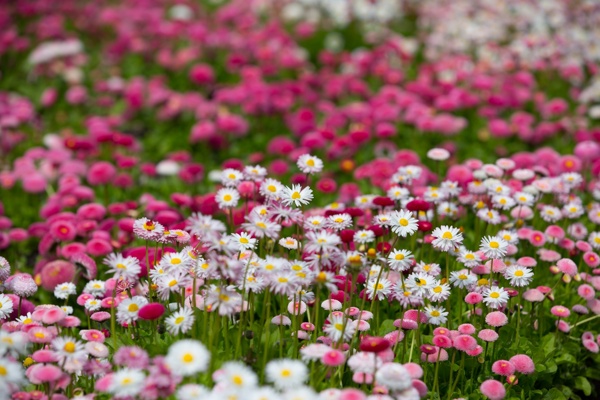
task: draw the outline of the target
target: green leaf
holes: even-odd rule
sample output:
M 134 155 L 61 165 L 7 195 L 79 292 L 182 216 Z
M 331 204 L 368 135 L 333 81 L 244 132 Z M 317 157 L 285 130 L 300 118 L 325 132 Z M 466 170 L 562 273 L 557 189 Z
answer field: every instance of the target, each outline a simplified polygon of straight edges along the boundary
M 569 353 L 562 353 L 561 355 L 555 358 L 555 362 L 560 365 L 560 364 L 567 363 L 575 363 L 577 362 L 576 358 Z
M 575 388 L 582 391 L 584 395 L 589 396 L 591 394 L 592 388 L 590 383 L 588 379 L 582 376 L 578 376 L 575 380 Z
M 542 399 L 543 400 L 565 400 L 567 399 L 563 393 L 559 390 L 555 388 L 551 388 Z

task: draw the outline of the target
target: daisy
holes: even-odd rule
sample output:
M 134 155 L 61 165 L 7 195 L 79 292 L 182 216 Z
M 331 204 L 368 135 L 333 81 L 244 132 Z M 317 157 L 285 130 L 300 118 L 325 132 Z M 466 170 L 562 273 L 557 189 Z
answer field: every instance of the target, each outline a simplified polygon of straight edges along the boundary
M 313 197 L 313 193 L 311 188 L 309 187 L 302 188 L 300 185 L 294 185 L 291 187 L 285 187 L 282 192 L 281 197 L 283 204 L 290 206 L 293 204 L 297 207 L 304 205 L 309 204 Z
M 192 282 L 191 276 L 185 271 L 178 271 L 180 270 L 166 273 L 159 278 L 156 283 L 158 287 L 157 292 L 159 296 L 162 300 L 168 300 L 170 293 L 180 293 L 181 289 L 184 288 Z
M 468 268 L 472 268 L 480 264 L 481 262 L 481 258 L 478 254 L 467 249 L 463 247 L 460 251 L 459 258 L 458 256 L 457 260 Z
M 562 213 L 566 218 L 573 219 L 579 218 L 584 212 L 584 210 L 581 204 L 580 204 L 572 202 L 569 203 L 564 205 L 562 209 Z
M 481 241 L 480 249 L 487 258 L 496 259 L 500 259 L 506 255 L 508 246 L 508 242 L 501 238 L 497 236 L 485 236 Z
M 595 249 L 600 249 L 600 232 L 592 232 L 588 237 L 588 243 Z
M 501 217 L 499 213 L 495 210 L 486 207 L 481 209 L 476 213 L 477 217 L 487 223 L 492 225 L 496 225 L 500 223 L 501 221 Z
M 56 286 L 54 290 L 54 296 L 59 299 L 66 299 L 71 295 L 76 294 L 76 285 L 71 282 L 66 282 Z
M 218 220 L 213 219 L 211 216 L 206 216 L 199 213 L 193 213 L 186 221 L 186 229 L 193 235 L 204 240 L 214 237 L 219 237 L 221 233 L 226 232 L 226 227 L 224 223 Z
M 85 309 L 88 311 L 96 311 L 100 309 L 102 304 L 101 300 L 93 298 L 86 300 L 84 304 Z
M 311 231 L 307 232 L 305 236 L 307 240 L 307 244 L 305 247 L 306 251 L 309 252 L 322 253 L 326 251 L 335 249 L 341 242 L 341 238 L 337 234 L 331 233 L 324 230 L 320 231 Z
M 492 197 L 492 200 L 494 207 L 504 210 L 508 210 L 512 208 L 516 203 L 514 199 L 508 196 L 498 195 Z
M 405 271 L 409 269 L 412 265 L 414 258 L 413 254 L 408 250 L 399 249 L 395 249 L 388 255 L 387 262 L 391 270 L 396 271 Z
M 425 312 L 428 318 L 428 323 L 435 325 L 441 325 L 447 322 L 447 318 L 448 312 L 442 307 L 437 307 L 427 306 L 425 308 Z
M 450 197 L 455 197 L 461 194 L 462 190 L 458 182 L 452 181 L 443 181 L 441 185 L 441 189 L 444 193 Z
M 283 191 L 284 187 L 280 182 L 276 180 L 271 178 L 267 178 L 260 186 L 259 191 L 261 195 L 268 199 L 275 200 L 279 199 Z
M 437 209 L 438 214 L 443 218 L 457 218 L 459 209 L 458 209 L 457 205 L 452 202 L 448 202 L 446 201 L 441 203 L 440 203 Z
M 279 294 L 283 294 L 287 295 L 292 294 L 297 290 L 298 284 L 298 277 L 291 271 L 282 271 L 271 275 L 270 284 L 273 293 Z
M 88 282 L 87 283 L 83 289 L 83 293 L 87 293 L 92 295 L 95 296 L 103 296 L 106 290 L 105 287 L 105 282 L 100 280 L 92 280 Z
M 267 170 L 264 167 L 257 165 L 253 166 L 247 166 L 245 167 L 243 172 L 246 179 L 254 181 L 261 181 L 265 178 L 267 174 Z
M 534 196 L 528 193 L 524 192 L 518 192 L 513 195 L 513 197 L 516 203 L 517 204 L 521 206 L 532 206 L 534 202 Z
M 142 391 L 146 377 L 144 373 L 139 369 L 127 368 L 123 368 L 113 374 L 110 385 L 107 391 L 117 397 L 135 397 Z
M 541 216 L 544 221 L 552 223 L 557 221 L 561 219 L 562 218 L 562 214 L 560 210 L 556 207 L 545 205 L 542 209 L 540 213 Z
M 415 307 L 420 306 L 424 303 L 421 295 L 414 293 L 407 289 L 402 287 L 401 285 L 397 285 L 394 292 L 394 296 L 400 303 L 404 308 L 409 307 Z
M 321 172 L 323 169 L 323 161 L 317 157 L 308 154 L 304 154 L 299 157 L 297 161 L 297 165 L 301 172 L 305 174 L 312 174 Z
M 428 293 L 428 297 L 430 301 L 435 302 L 442 302 L 448 299 L 450 295 L 450 290 L 451 290 L 450 286 L 446 283 L 441 283 L 436 281 L 432 286 Z
M 229 388 L 233 388 L 235 390 L 246 390 L 255 388 L 258 383 L 257 377 L 253 370 L 241 362 L 231 361 L 223 364 L 215 375 L 214 381 L 218 384 L 223 385 Z
M 2 399 L 8 399 L 13 398 L 10 393 L 17 390 L 18 386 L 26 382 L 24 372 L 21 363 L 13 361 L 8 358 L 2 357 L 0 360 L 0 393 L 4 393 Z
M 223 188 L 217 191 L 215 199 L 220 209 L 232 208 L 237 206 L 240 198 L 239 192 L 235 189 L 231 188 Z
M 376 196 L 374 195 L 363 195 L 361 196 L 357 196 L 354 200 L 356 208 L 357 207 L 361 209 L 368 209 L 373 207 L 373 201 Z
M 138 319 L 138 315 L 139 309 L 148 303 L 148 301 L 145 297 L 141 296 L 135 296 L 121 301 L 117 307 L 117 319 L 121 324 L 126 323 L 130 323 Z
M 185 307 L 175 312 L 165 319 L 165 323 L 168 331 L 172 335 L 176 335 L 180 333 L 185 333 L 189 331 L 193 325 L 195 319 L 194 316 L 194 312 L 190 307 Z
M 267 380 L 272 383 L 277 389 L 292 389 L 301 386 L 305 382 L 308 377 L 308 370 L 305 364 L 299 360 L 285 359 L 271 360 L 266 366 L 265 369 Z
M 404 237 L 412 235 L 418 230 L 418 220 L 414 218 L 412 212 L 404 210 L 390 212 L 389 214 L 390 220 L 389 225 L 394 233 L 400 236 Z
M 478 277 L 468 270 L 464 269 L 465 270 L 450 272 L 450 283 L 457 287 L 462 288 L 466 288 L 476 283 Z
M 182 251 L 180 252 L 175 252 L 165 253 L 162 257 L 159 264 L 161 267 L 167 271 L 178 271 L 176 270 L 187 271 L 192 266 L 193 262 L 192 258 L 189 256 L 187 251 Z
M 133 225 L 133 231 L 135 235 L 142 239 L 149 240 L 156 240 L 162 237 L 164 231 L 164 227 L 160 223 L 152 221 L 147 218 L 143 217 L 135 221 Z
M 230 187 L 235 187 L 241 182 L 244 177 L 243 173 L 235 169 L 227 168 L 221 172 L 220 179 L 223 186 Z
M 367 287 L 366 291 L 368 298 L 372 300 L 376 296 L 378 300 L 382 300 L 386 298 L 390 294 L 392 287 L 392 282 L 385 278 L 380 276 L 379 280 L 375 279 L 371 279 L 366 286 Z
M 394 186 L 389 189 L 388 189 L 386 193 L 387 197 L 388 197 L 395 201 L 399 201 L 408 198 L 410 195 L 410 191 L 406 188 L 398 186 Z
M 3 294 L 0 294 L 0 320 L 7 318 L 13 311 L 13 301 L 7 296 Z
M 421 296 L 425 296 L 429 290 L 433 288 L 436 282 L 436 280 L 430 275 L 422 273 L 411 273 L 405 281 L 405 285 L 406 289 L 417 295 Z
M 440 274 L 441 273 L 441 269 L 438 263 L 431 263 L 419 262 L 415 267 L 414 272 L 416 272 L 428 274 L 432 276 L 436 276 Z
M 508 293 L 502 288 L 494 286 L 493 287 L 485 289 L 483 294 L 484 298 L 483 300 L 486 305 L 491 308 L 496 309 L 506 305 L 509 299 Z
M 339 231 L 349 228 L 353 223 L 352 217 L 346 213 L 340 213 L 338 214 L 329 216 L 326 221 L 326 227 Z
M 384 213 L 378 215 L 373 218 L 373 223 L 374 225 L 378 225 L 382 227 L 390 226 L 391 220 L 391 218 L 389 214 Z
M 210 357 L 210 353 L 202 343 L 196 340 L 188 339 L 180 340 L 171 345 L 165 358 L 165 363 L 171 370 L 172 374 L 183 376 L 191 376 L 207 370 L 209 365 Z
M 228 315 L 232 315 L 239 310 L 242 304 L 242 296 L 236 291 L 234 286 L 220 287 L 213 285 L 209 289 L 205 301 L 205 306 L 212 311 L 216 309 L 221 316 Z
M 83 344 L 74 338 L 66 336 L 60 336 L 52 340 L 51 344 L 54 351 L 54 354 L 61 364 L 67 361 L 71 361 L 79 359 L 86 357 L 87 353 L 84 348 Z
M 519 238 L 516 231 L 510 230 L 502 230 L 498 232 L 497 236 L 501 238 L 510 244 L 517 244 L 519 240 Z
M 287 249 L 292 250 L 298 249 L 299 244 L 297 240 L 291 237 L 285 237 L 287 238 L 282 238 L 278 241 L 279 245 Z
M 241 234 L 235 233 L 231 235 L 232 240 L 236 247 L 238 251 L 251 250 L 255 248 L 258 239 L 252 238 L 247 232 L 241 232 Z
M 354 242 L 360 244 L 364 244 L 372 242 L 375 240 L 375 233 L 371 230 L 360 230 L 356 232 L 355 233 L 353 239 Z
M 436 248 L 446 252 L 458 246 L 459 243 L 462 242 L 463 238 L 462 234 L 458 228 L 447 226 L 443 226 L 437 228 L 432 231 L 432 235 L 435 239 L 432 241 L 432 245 Z
M 252 214 L 245 219 L 249 222 L 242 224 L 242 228 L 244 229 L 254 237 L 259 238 L 267 237 L 272 239 L 276 239 L 279 235 L 280 229 L 281 231 L 281 226 L 271 221 L 265 216 L 250 213 Z
M 508 267 L 504 274 L 505 278 L 510 280 L 510 284 L 513 286 L 521 287 L 529 285 L 533 278 L 533 273 L 530 268 L 523 267 L 516 265 Z
M 113 273 L 115 279 L 124 279 L 136 282 L 141 271 L 141 267 L 138 259 L 134 257 L 125 257 L 120 253 L 113 253 L 106 257 L 102 262 L 109 267 L 106 273 Z
M 356 326 L 351 323 L 347 318 L 342 312 L 332 312 L 328 318 L 329 323 L 324 326 L 323 330 L 328 337 L 334 342 L 342 340 L 346 341 L 351 339 L 354 335 Z
M 311 216 L 306 218 L 303 225 L 305 230 L 317 230 L 322 229 L 325 227 L 326 223 L 326 219 L 322 216 Z

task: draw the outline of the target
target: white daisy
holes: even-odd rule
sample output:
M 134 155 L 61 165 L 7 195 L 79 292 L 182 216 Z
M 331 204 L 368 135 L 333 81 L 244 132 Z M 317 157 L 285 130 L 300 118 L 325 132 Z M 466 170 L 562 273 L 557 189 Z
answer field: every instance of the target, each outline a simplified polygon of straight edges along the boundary
M 428 323 L 435 325 L 441 325 L 447 322 L 447 318 L 448 312 L 442 307 L 437 307 L 427 306 L 425 308 L 425 312 L 428 318 Z
M 304 154 L 299 157 L 297 161 L 297 165 L 300 170 L 305 174 L 312 174 L 321 172 L 323 169 L 323 161 L 317 157 L 308 154 Z
M 412 212 L 404 210 L 390 212 L 389 214 L 390 220 L 389 225 L 394 233 L 400 236 L 404 237 L 412 235 L 418 230 L 418 220 L 414 218 Z
M 504 274 L 505 278 L 510 280 L 510 284 L 513 286 L 521 287 L 529 285 L 533 278 L 533 273 L 530 268 L 522 267 L 517 265 L 513 265 L 506 269 Z
M 239 201 L 240 197 L 239 193 L 236 189 L 230 188 L 223 188 L 217 191 L 215 199 L 220 209 L 231 208 L 236 207 Z
M 414 258 L 413 254 L 408 250 L 400 249 L 396 249 L 388 254 L 387 262 L 391 270 L 396 271 L 405 271 L 409 269 L 412 265 Z
M 207 370 L 210 359 L 210 353 L 202 343 L 196 340 L 188 339 L 180 340 L 171 345 L 165 358 L 165 363 L 171 370 L 173 374 L 183 376 L 191 376 Z
M 298 207 L 309 204 L 312 200 L 314 196 L 311 188 L 309 187 L 302 188 L 300 185 L 294 185 L 291 187 L 285 187 L 282 192 L 281 196 L 281 200 L 285 205 L 289 206 L 293 204 Z
M 127 368 L 123 368 L 113 374 L 110 385 L 108 389 L 109 393 L 110 393 L 117 397 L 134 397 L 138 395 L 143 388 L 146 377 L 144 373 L 139 369 Z
M 175 336 L 180 333 L 185 333 L 189 331 L 193 325 L 195 319 L 194 316 L 194 311 L 188 307 L 184 307 L 175 312 L 165 319 L 165 322 L 168 332 Z
M 487 258 L 496 259 L 501 259 L 506 255 L 508 247 L 508 242 L 501 238 L 496 236 L 487 236 L 481 239 L 480 251 L 482 251 Z
M 484 298 L 483 300 L 486 305 L 491 308 L 496 309 L 506 305 L 509 299 L 508 293 L 502 288 L 494 286 L 493 287 L 484 289 Z
M 437 228 L 432 231 L 432 235 L 435 239 L 432 241 L 432 245 L 436 248 L 446 252 L 458 246 L 458 244 L 462 242 L 463 238 L 462 234 L 459 229 L 449 226 L 443 226 Z
M 306 365 L 302 362 L 298 360 L 286 359 L 281 359 L 277 360 L 273 360 L 268 363 L 265 368 L 267 380 L 272 383 L 277 389 L 287 389 L 296 388 L 302 385 L 308 377 L 308 371 Z

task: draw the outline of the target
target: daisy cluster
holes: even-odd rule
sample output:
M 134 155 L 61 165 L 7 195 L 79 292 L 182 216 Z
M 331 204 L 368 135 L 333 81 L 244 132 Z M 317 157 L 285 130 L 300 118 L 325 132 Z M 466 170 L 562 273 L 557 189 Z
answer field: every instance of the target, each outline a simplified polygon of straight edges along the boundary
M 596 398 L 600 365 L 600 133 L 593 120 L 600 115 L 600 84 L 596 38 L 600 8 L 592 1 L 398 1 L 378 0 L 212 1 L 130 0 L 117 2 L 13 1 L 0 6 L 0 399 L 139 399 L 408 400 L 422 398 Z

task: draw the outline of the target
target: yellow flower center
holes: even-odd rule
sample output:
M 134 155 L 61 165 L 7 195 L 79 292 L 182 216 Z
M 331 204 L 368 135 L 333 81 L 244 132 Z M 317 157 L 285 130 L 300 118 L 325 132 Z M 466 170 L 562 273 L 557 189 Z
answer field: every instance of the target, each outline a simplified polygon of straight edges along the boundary
M 496 299 L 500 297 L 499 293 L 497 292 L 492 292 L 491 294 L 490 292 L 490 297 Z
M 172 258 L 171 260 L 171 264 L 177 265 L 181 263 L 181 259 L 179 258 Z
M 442 287 L 440 286 L 438 286 L 434 288 L 433 291 L 438 294 L 442 292 Z
M 243 380 L 241 376 L 237 375 L 236 375 L 232 377 L 232 380 L 235 385 L 239 385 L 238 386 L 243 384 Z
M 119 262 L 116 266 L 117 269 L 126 269 L 126 266 L 124 264 L 120 263 Z
M 440 316 L 440 312 L 436 310 L 432 310 L 434 311 L 431 311 L 430 315 L 434 317 L 438 317 Z
M 264 222 L 258 222 L 257 221 L 256 226 L 262 229 L 266 229 L 267 226 L 266 225 Z
M 300 193 L 296 191 L 292 193 L 291 198 L 295 200 L 300 199 L 301 197 Z
M 63 350 L 69 353 L 71 353 L 75 352 L 76 347 L 74 342 L 68 342 L 64 345 Z
M 340 331 L 344 330 L 342 329 L 344 328 L 342 323 L 338 323 L 334 325 L 335 329 Z
M 248 239 L 244 237 L 240 237 L 239 242 L 243 244 L 248 244 L 249 242 L 249 240 Z
M 399 260 L 399 261 L 404 259 L 406 257 L 401 253 L 399 253 L 395 255 L 395 260 Z
M 514 275 L 518 277 L 522 277 L 524 274 L 522 270 L 516 270 L 514 274 Z
M 230 297 L 224 294 L 220 294 L 222 295 L 219 295 L 219 299 L 222 301 L 229 301 Z
M 232 196 L 230 194 L 226 194 L 223 196 L 223 200 L 227 202 L 231 201 L 232 200 Z
M 288 377 L 291 376 L 292 373 L 291 372 L 289 369 L 284 369 L 281 371 L 281 375 L 284 377 Z
M 128 311 L 131 312 L 135 312 L 139 310 L 139 308 L 137 304 L 133 303 L 128 306 Z
M 186 353 L 182 358 L 182 359 L 185 363 L 189 363 L 193 361 L 194 359 L 194 358 L 190 353 Z
M 185 318 L 181 316 L 179 318 L 178 316 L 175 320 L 175 324 L 179 325 L 180 324 L 185 320 Z
M 311 167 L 314 167 L 315 165 L 315 163 L 313 159 L 308 159 L 306 162 L 307 165 Z
M 408 220 L 404 218 L 401 218 L 399 221 L 399 223 L 400 225 L 405 227 L 406 226 L 409 224 Z
M 176 279 L 172 279 L 174 280 L 171 280 L 168 284 L 169 287 L 173 287 L 174 286 L 178 284 L 176 283 L 178 283 Z
M 448 232 L 444 232 L 442 236 L 443 239 L 448 239 L 448 240 L 453 238 L 453 234 L 451 232 L 447 231 Z
M 276 190 L 277 190 L 275 185 L 268 185 L 267 188 L 268 191 L 272 192 L 276 192 Z

